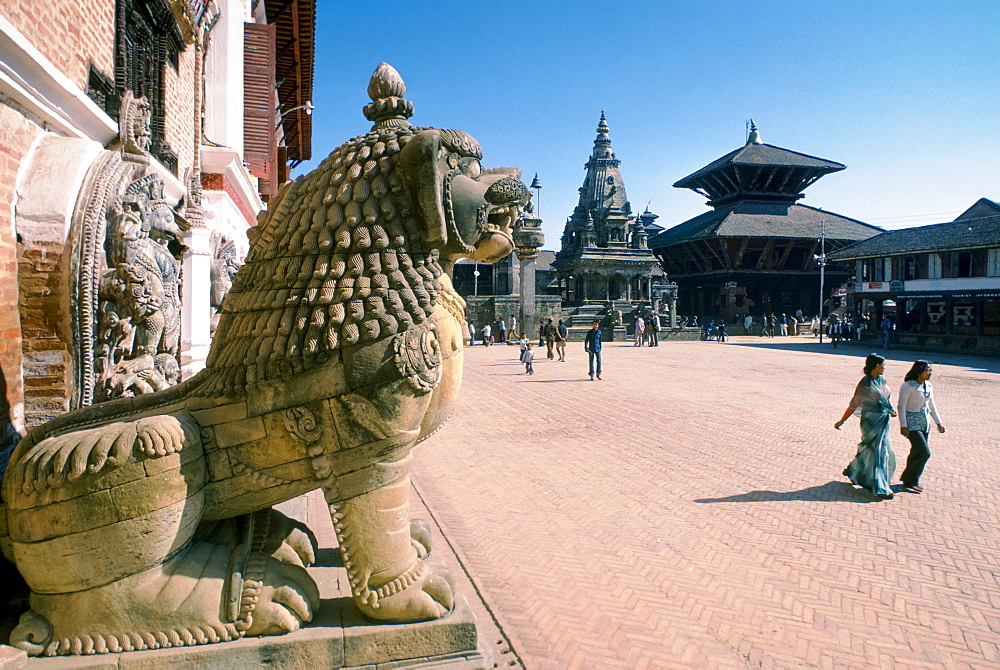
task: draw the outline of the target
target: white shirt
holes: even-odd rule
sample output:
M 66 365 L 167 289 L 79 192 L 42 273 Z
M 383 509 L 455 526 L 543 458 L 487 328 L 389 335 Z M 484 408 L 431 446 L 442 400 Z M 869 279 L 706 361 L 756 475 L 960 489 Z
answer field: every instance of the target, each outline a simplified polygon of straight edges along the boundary
M 907 427 L 906 412 L 918 412 L 926 405 L 932 418 L 937 425 L 941 423 L 934 401 L 931 382 L 927 381 L 921 386 L 916 386 L 909 382 L 904 382 L 900 388 L 897 403 L 897 412 L 901 427 Z

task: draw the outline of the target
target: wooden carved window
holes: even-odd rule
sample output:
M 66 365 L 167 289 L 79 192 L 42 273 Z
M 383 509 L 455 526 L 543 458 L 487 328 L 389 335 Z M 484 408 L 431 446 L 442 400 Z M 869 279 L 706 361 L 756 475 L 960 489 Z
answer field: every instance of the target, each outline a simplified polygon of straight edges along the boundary
M 115 92 L 114 82 L 103 72 L 97 68 L 92 62 L 88 62 L 88 82 L 87 95 L 104 111 L 113 119 L 118 119 L 120 104 L 120 99 Z
M 938 279 L 942 278 L 942 259 L 940 255 L 936 253 L 932 253 L 928 255 L 928 279 Z
M 176 21 L 166 0 L 118 0 L 116 10 L 115 88 L 119 97 L 130 89 L 136 97 L 146 96 L 151 106 L 151 153 L 166 167 L 177 174 L 177 156 L 167 142 L 165 125 L 166 111 L 165 71 L 168 64 L 176 71 L 178 67 L 178 56 L 184 46 Z
M 1000 248 L 988 249 L 987 266 L 987 276 L 992 277 L 1000 277 Z

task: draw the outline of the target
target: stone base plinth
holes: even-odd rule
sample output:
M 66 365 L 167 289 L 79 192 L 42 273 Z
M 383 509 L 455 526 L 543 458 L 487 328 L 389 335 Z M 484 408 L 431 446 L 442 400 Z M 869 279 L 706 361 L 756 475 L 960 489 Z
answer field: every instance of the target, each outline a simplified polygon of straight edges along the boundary
M 281 636 L 249 638 L 231 642 L 198 646 L 124 653 L 73 657 L 33 658 L 27 661 L 27 670 L 99 669 L 104 670 L 193 670 L 267 667 L 277 669 L 333 669 L 396 670 L 415 668 L 440 668 L 450 670 L 475 670 L 493 667 L 491 643 L 485 639 L 467 598 L 476 594 L 460 570 L 450 569 L 457 586 L 456 610 L 442 620 L 398 625 L 374 624 L 363 618 L 354 606 L 327 509 L 320 492 L 316 491 L 278 506 L 283 513 L 306 522 L 316 534 L 320 545 L 315 566 L 308 569 L 320 588 L 321 605 L 312 622 L 297 632 Z M 454 566 L 456 561 L 445 541 L 438 537 L 429 560 Z M 426 518 L 422 509 L 413 509 L 414 516 Z

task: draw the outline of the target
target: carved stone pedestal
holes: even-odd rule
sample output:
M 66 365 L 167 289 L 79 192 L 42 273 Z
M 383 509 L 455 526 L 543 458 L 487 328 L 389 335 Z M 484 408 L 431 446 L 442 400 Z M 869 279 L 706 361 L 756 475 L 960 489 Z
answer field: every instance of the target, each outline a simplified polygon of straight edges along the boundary
M 606 333 L 606 341 L 617 342 L 626 341 L 632 339 L 628 333 L 627 327 L 623 325 L 616 325 L 609 330 L 611 331 Z
M 389 669 L 444 668 L 448 670 L 476 670 L 494 667 L 491 638 L 497 636 L 491 622 L 478 621 L 472 610 L 483 609 L 465 599 L 477 596 L 461 569 L 452 568 L 450 573 L 458 579 L 455 611 L 440 620 L 400 625 L 373 624 L 359 614 L 351 598 L 346 571 L 342 565 L 327 507 L 319 490 L 278 506 L 283 513 L 308 524 L 320 541 L 316 564 L 308 570 L 320 587 L 321 605 L 312 622 L 298 631 L 277 637 L 245 638 L 237 641 L 191 647 L 88 656 L 33 658 L 27 661 L 27 670 L 99 669 L 104 670 L 208 669 L 213 670 L 260 667 L 274 668 Z M 456 560 L 444 539 L 436 536 L 432 556 L 454 565 Z M 413 501 L 414 516 L 428 518 L 418 501 Z

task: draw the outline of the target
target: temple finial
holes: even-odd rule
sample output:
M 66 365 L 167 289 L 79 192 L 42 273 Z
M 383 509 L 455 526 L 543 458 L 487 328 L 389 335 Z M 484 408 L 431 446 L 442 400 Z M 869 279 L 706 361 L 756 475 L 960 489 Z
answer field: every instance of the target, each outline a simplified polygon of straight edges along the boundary
M 404 98 L 406 87 L 399 73 L 388 63 L 382 62 L 375 70 L 370 80 L 367 91 L 372 102 L 365 106 L 363 110 L 365 117 L 369 120 L 375 122 L 375 128 L 410 125 L 406 119 L 413 115 L 413 104 Z
M 763 144 L 760 134 L 753 120 L 751 118 L 749 122 L 750 124 L 750 131 L 748 135 L 746 143 L 747 145 L 754 144 Z
M 599 124 L 596 131 L 600 134 L 606 134 L 609 132 L 609 128 L 606 122 L 606 117 L 605 112 L 606 111 L 602 110 L 600 119 Z

